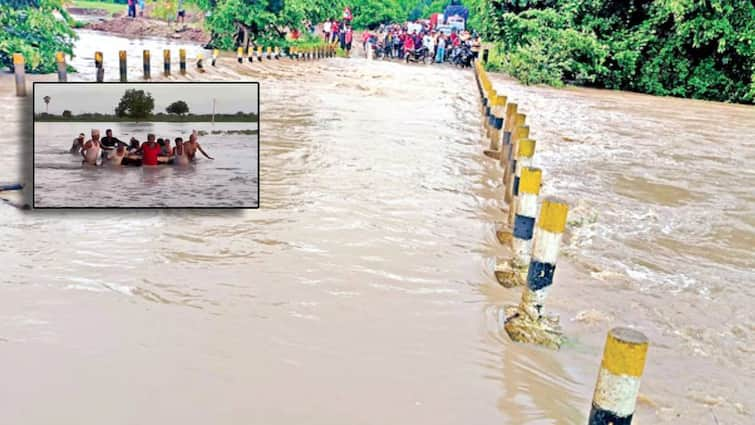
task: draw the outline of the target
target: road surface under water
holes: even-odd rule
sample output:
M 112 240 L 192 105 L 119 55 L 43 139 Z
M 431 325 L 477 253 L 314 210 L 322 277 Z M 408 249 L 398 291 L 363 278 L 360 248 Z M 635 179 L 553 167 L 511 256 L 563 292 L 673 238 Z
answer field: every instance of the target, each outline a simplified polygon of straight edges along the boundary
M 625 324 L 642 329 L 653 341 L 634 423 L 751 423 L 754 403 L 747 383 L 752 381 L 753 315 L 746 307 L 752 304 L 752 196 L 738 192 L 753 186 L 755 177 L 736 166 L 754 155 L 749 139 L 755 125 L 752 108 L 594 90 L 529 88 L 501 79 L 495 82 L 525 110 L 545 173 L 545 191 L 569 199 L 574 207 L 562 257 L 546 309 L 561 315 L 570 342 L 558 353 L 511 343 L 501 329 L 500 308 L 519 299 L 519 291 L 500 288 L 492 275 L 495 260 L 509 255 L 494 239 L 495 222 L 503 219 L 499 169 L 482 155 L 483 135 L 472 71 L 341 59 L 304 63 L 282 61 L 239 65 L 229 56 L 203 74 L 192 72 L 185 79 L 253 79 L 261 81 L 261 210 L 216 212 L 160 211 L 59 212 L 2 210 L 0 285 L 0 369 L 7 383 L 0 391 L 2 422 L 37 424 L 110 422 L 386 424 L 390 423 L 585 423 L 606 330 Z M 24 151 L 18 146 L 23 108 L 5 77 L 2 108 L 11 128 L 0 136 L 0 147 L 11 154 L 0 161 L 0 180 L 17 179 Z M 701 237 L 727 220 L 731 237 L 701 245 Z M 85 35 L 79 44 L 120 43 L 116 37 Z M 677 214 L 708 218 L 710 226 L 697 227 Z M 698 277 L 685 286 L 671 270 Z M 739 140 L 732 155 L 721 140 Z M 138 45 L 157 50 L 162 45 L 147 39 Z M 725 138 L 710 123 L 727 123 Z M 92 72 L 84 68 L 80 78 L 91 81 Z M 728 202 L 716 209 L 709 205 L 722 198 Z M 664 238 L 662 228 L 679 222 Z

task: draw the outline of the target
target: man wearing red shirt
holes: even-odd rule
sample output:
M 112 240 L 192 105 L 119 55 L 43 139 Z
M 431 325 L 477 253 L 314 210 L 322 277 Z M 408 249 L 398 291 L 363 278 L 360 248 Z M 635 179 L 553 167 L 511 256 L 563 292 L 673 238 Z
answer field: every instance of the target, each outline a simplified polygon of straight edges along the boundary
M 158 166 L 158 157 L 161 152 L 161 148 L 159 144 L 155 142 L 155 134 L 148 134 L 148 138 L 146 142 L 143 143 L 141 147 L 142 155 L 142 166 Z

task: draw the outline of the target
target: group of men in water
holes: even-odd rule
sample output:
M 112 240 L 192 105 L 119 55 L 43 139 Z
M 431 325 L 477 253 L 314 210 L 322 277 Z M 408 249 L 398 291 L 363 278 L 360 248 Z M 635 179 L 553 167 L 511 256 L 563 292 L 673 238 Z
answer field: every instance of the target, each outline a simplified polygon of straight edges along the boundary
M 148 134 L 146 142 L 140 144 L 138 140 L 132 137 L 128 144 L 112 136 L 112 129 L 107 129 L 105 138 L 100 138 L 100 131 L 96 129 L 91 129 L 91 139 L 85 141 L 85 133 L 80 133 L 78 137 L 74 139 L 70 150 L 71 154 L 80 154 L 83 159 L 82 164 L 97 165 L 99 159 L 101 165 L 107 164 L 112 166 L 131 165 L 156 166 L 161 163 L 171 163 L 177 165 L 187 165 L 195 160 L 196 152 L 200 152 L 209 159 L 214 159 L 205 152 L 197 141 L 198 137 L 197 132 L 193 131 L 188 140 L 178 137 L 174 139 L 175 146 L 171 147 L 170 139 L 164 138 L 156 139 L 155 134 Z

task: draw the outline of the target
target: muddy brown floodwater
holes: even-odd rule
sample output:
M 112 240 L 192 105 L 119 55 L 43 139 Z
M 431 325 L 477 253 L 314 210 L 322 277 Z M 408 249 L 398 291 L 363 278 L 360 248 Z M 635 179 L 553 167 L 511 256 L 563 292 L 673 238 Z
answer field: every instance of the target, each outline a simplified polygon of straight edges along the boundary
M 157 423 L 288 424 L 483 423 L 584 424 L 588 413 L 606 330 L 624 324 L 644 331 L 652 342 L 634 423 L 752 424 L 753 340 L 753 205 L 754 108 L 597 90 L 524 87 L 499 77 L 496 86 L 519 103 L 538 142 L 536 161 L 545 171 L 545 192 L 567 198 L 573 206 L 565 247 L 546 309 L 561 316 L 569 341 L 559 353 L 511 343 L 502 331 L 501 307 L 518 300 L 520 291 L 501 288 L 492 276 L 495 259 L 509 255 L 494 239 L 495 222 L 504 218 L 499 169 L 482 155 L 484 141 L 472 71 L 344 58 L 302 63 L 285 60 L 241 65 L 225 55 L 217 67 L 185 79 L 261 81 L 261 210 L 217 212 L 173 211 L 26 212 L 0 205 L 0 375 L 0 423 Z M 0 106 L 7 128 L 0 136 L 0 181 L 17 181 L 26 155 L 24 102 L 13 97 L 12 80 L 3 75 Z M 108 79 L 118 78 L 113 60 L 119 47 L 162 49 L 162 40 L 133 40 L 83 33 L 80 46 L 104 46 Z M 78 78 L 91 81 L 90 57 Z

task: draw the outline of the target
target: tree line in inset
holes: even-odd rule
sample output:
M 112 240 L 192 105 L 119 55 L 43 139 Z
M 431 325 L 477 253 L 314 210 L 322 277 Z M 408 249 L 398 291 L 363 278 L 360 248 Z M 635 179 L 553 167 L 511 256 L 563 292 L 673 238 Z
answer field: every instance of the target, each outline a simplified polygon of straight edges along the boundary
M 187 103 L 181 99 L 170 104 L 165 108 L 165 112 L 154 113 L 154 98 L 150 93 L 136 89 L 127 89 L 114 109 L 114 114 L 90 113 L 73 114 L 70 110 L 64 110 L 60 115 L 48 114 L 47 107 L 52 99 L 49 95 L 42 98 L 46 104 L 46 112 L 35 114 L 36 121 L 155 121 L 184 122 L 207 122 L 211 121 L 224 122 L 257 122 L 258 114 L 240 111 L 233 114 L 191 114 Z

